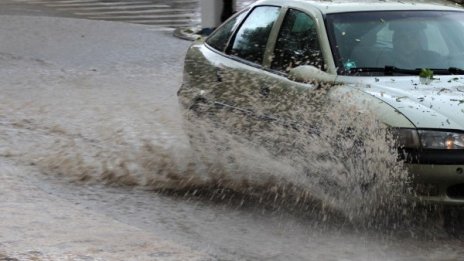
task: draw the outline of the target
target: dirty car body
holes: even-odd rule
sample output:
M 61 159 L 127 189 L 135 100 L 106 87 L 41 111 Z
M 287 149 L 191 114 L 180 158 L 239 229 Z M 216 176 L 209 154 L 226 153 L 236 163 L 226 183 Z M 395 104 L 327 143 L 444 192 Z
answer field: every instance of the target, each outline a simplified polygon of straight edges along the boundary
M 270 99 L 279 104 L 279 94 L 273 94 L 274 89 L 268 87 L 270 82 L 283 86 L 285 91 L 292 88 L 316 89 L 319 82 L 336 85 L 329 94 L 332 100 L 346 100 L 348 90 L 353 103 L 362 101 L 381 121 L 398 135 L 399 145 L 417 189 L 417 198 L 429 202 L 464 205 L 464 11 L 460 6 L 443 4 L 426 4 L 391 1 L 341 1 L 263 0 L 238 13 L 227 21 L 206 39 L 199 39 L 190 47 L 185 61 L 184 82 L 178 93 L 183 108 L 190 110 L 202 102 L 208 101 L 216 107 L 229 108 L 252 113 L 261 100 Z M 248 84 L 257 98 L 251 102 L 243 98 L 243 86 Z M 431 69 L 433 77 L 423 78 L 419 76 L 423 69 Z M 241 96 L 241 99 L 229 100 L 223 96 L 225 89 L 229 95 Z

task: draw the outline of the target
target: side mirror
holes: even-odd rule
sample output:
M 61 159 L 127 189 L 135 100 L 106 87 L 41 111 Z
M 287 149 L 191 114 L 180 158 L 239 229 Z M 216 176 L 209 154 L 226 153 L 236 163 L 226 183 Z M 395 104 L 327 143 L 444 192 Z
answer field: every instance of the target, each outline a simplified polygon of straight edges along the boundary
M 336 79 L 336 75 L 329 74 L 313 66 L 309 65 L 301 65 L 290 70 L 289 73 L 288 78 L 291 80 L 302 83 L 321 83 L 334 84 Z

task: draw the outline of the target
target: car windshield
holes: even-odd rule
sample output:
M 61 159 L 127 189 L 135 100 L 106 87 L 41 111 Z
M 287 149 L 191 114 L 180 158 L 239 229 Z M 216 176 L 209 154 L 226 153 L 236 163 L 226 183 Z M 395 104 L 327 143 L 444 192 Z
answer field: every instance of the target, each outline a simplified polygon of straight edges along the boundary
M 431 69 L 437 74 L 462 74 L 464 66 L 464 12 L 450 11 L 372 11 L 368 12 L 339 13 L 327 15 L 327 25 L 329 32 L 331 44 L 339 74 L 354 75 L 418 74 L 421 69 Z

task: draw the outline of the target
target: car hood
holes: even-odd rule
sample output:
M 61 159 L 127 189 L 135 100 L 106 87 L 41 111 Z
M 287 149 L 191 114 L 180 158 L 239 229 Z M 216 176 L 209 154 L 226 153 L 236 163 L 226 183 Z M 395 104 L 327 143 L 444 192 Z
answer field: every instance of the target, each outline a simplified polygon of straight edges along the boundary
M 361 91 L 369 94 L 379 99 L 388 104 L 407 118 L 418 128 L 426 128 L 455 129 L 464 130 L 464 76 L 441 76 L 427 84 L 422 84 L 418 76 L 412 77 L 403 77 L 344 77 L 343 82 L 349 82 L 349 85 Z

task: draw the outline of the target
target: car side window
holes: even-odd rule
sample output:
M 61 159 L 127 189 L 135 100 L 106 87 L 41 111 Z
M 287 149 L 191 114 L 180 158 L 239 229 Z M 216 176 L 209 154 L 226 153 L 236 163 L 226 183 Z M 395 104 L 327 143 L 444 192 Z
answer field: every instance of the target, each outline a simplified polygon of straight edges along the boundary
M 250 14 L 239 29 L 236 35 L 230 50 L 230 54 L 258 64 L 262 64 L 265 50 L 269 35 L 274 24 L 279 15 L 280 8 L 272 6 L 259 6 L 252 10 Z
M 224 51 L 228 42 L 228 41 L 237 25 L 242 21 L 247 12 L 244 11 L 239 14 L 235 16 L 225 23 L 214 32 L 210 35 L 206 41 L 206 43 L 215 49 L 220 51 Z
M 293 68 L 302 65 L 312 65 L 323 70 L 324 64 L 322 54 L 319 44 L 315 20 L 308 15 L 300 11 L 292 9 L 289 9 L 285 17 L 276 42 L 273 58 L 271 65 L 271 69 L 287 73 Z

